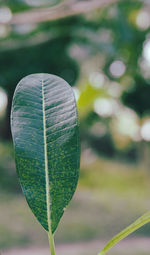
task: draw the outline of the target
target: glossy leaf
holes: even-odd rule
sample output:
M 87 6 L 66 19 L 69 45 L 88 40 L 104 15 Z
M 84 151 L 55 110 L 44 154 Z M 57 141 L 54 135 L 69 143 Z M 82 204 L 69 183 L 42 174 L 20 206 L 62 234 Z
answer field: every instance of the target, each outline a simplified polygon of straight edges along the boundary
M 66 207 L 71 199 L 75 191 L 78 179 L 79 171 L 80 151 L 77 113 L 75 100 L 72 88 L 62 79 L 56 76 L 48 74 L 34 74 L 26 77 L 19 82 L 14 95 L 11 116 L 11 127 L 15 150 L 16 167 L 22 188 L 30 208 L 46 231 L 50 231 L 54 233 Z

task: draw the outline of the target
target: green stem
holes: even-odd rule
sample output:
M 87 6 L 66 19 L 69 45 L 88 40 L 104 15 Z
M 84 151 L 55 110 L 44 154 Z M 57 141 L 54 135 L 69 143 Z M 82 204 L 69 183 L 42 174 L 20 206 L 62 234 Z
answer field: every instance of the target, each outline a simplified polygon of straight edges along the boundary
M 100 253 L 97 254 L 99 255 L 105 255 L 113 246 L 133 232 L 141 227 L 147 223 L 150 222 L 150 212 L 149 212 L 145 214 L 139 218 L 134 222 L 118 234 L 111 239 L 106 245 Z
M 55 250 L 54 237 L 51 231 L 51 229 L 48 233 L 48 236 L 50 248 L 51 255 L 55 255 Z

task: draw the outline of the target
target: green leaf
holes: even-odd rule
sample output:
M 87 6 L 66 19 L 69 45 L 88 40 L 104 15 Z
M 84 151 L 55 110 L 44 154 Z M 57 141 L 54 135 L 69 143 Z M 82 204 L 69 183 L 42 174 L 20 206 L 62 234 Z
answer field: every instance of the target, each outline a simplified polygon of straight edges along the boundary
M 106 245 L 103 250 L 99 253 L 97 254 L 100 255 L 105 255 L 114 245 L 118 243 L 130 234 L 132 233 L 144 225 L 150 222 L 150 212 L 146 213 L 142 216 L 139 218 L 134 222 L 118 234 L 113 237 Z
M 11 118 L 11 126 L 13 139 L 15 150 L 15 154 L 16 166 L 21 185 L 27 201 L 32 211 L 46 231 L 54 233 L 66 207 L 74 194 L 77 184 L 79 172 L 80 152 L 79 131 L 76 104 L 72 88 L 62 79 L 56 76 L 48 74 L 32 74 L 22 79 L 19 83 L 16 89 L 13 100 Z

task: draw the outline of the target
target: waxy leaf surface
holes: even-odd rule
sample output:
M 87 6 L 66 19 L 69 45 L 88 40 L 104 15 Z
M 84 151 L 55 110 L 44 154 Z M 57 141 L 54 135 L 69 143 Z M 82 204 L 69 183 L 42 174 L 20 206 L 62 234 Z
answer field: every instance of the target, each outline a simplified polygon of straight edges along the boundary
M 78 120 L 75 100 L 72 88 L 62 79 L 56 76 L 48 74 L 34 74 L 26 77 L 19 82 L 16 89 L 13 100 L 11 116 L 11 126 L 13 139 L 15 150 L 15 154 L 16 166 L 21 185 L 27 201 L 32 211 L 46 231 L 50 231 L 54 233 L 66 207 L 71 199 L 75 191 L 78 179 L 79 171 L 80 152 Z

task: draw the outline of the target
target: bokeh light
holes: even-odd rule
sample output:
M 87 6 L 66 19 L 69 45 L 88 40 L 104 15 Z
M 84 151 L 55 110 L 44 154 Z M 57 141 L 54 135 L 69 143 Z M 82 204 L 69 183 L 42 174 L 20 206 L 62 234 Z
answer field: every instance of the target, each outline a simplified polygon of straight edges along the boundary
M 146 61 L 148 62 L 146 63 L 150 65 L 150 39 L 149 39 L 145 41 L 143 48 L 143 56 Z
M 90 74 L 89 80 L 92 86 L 96 88 L 99 88 L 104 86 L 105 78 L 103 74 L 98 72 L 92 72 L 94 73 Z
M 138 123 L 138 118 L 135 112 L 129 108 L 125 107 L 121 108 L 123 109 L 120 108 L 119 112 L 116 113 L 117 122 L 116 123 L 117 128 L 119 132 L 123 135 L 129 136 L 132 139 L 136 141 L 139 141 L 141 139 L 140 136 L 140 127 Z
M 148 120 L 146 120 L 143 124 L 141 128 L 141 134 L 142 138 L 146 141 L 150 141 L 150 119 Z
M 5 109 L 7 105 L 7 96 L 4 90 L 0 88 L 0 116 L 2 114 Z
M 150 17 L 149 12 L 145 10 L 141 10 L 138 14 L 136 19 L 136 23 L 139 29 L 140 28 L 141 30 L 145 30 L 149 28 L 150 24 Z
M 7 23 L 11 20 L 12 16 L 12 12 L 11 12 L 10 8 L 6 7 L 1 7 L 0 10 L 0 23 Z
M 94 105 L 94 109 L 97 114 L 104 117 L 108 117 L 115 113 L 117 111 L 118 107 L 118 105 L 116 101 L 112 99 L 103 98 L 99 98 L 95 100 Z
M 112 76 L 118 78 L 122 76 L 125 72 L 126 71 L 126 67 L 124 63 L 121 61 L 117 60 L 113 62 L 111 63 L 113 64 L 111 64 L 109 69 Z

